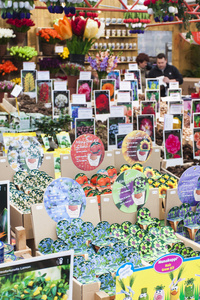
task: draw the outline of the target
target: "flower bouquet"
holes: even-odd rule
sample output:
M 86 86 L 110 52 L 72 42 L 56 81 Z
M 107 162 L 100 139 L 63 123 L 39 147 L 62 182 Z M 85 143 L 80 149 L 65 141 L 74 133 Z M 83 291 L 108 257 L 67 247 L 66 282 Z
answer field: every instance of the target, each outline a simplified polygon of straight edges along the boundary
M 13 47 L 6 49 L 9 51 L 10 55 L 14 57 L 16 61 L 29 61 L 35 56 L 38 54 L 36 50 L 33 48 L 28 46 L 22 47 L 17 46 L 13 46 Z
M 149 14 L 147 13 L 139 12 L 139 10 L 143 10 L 145 9 L 143 5 L 136 5 L 135 7 L 134 5 L 134 10 L 138 10 L 138 12 L 128 12 L 124 13 L 124 18 L 123 22 L 127 25 L 125 26 L 130 28 L 130 33 L 139 33 L 137 34 L 144 33 L 144 32 L 145 29 L 147 24 L 151 22 L 149 18 Z
M 14 65 L 10 60 L 4 61 L 4 59 L 0 65 L 0 74 L 4 76 L 6 73 L 8 74 L 12 72 L 13 71 L 17 71 L 17 69 Z
M 6 28 L 0 28 L 0 43 L 1 45 L 6 44 L 7 44 L 7 43 L 11 38 L 15 38 L 15 35 L 12 29 Z
M 3 80 L 5 81 L 0 81 L 0 92 L 4 92 L 2 93 L 6 92 L 10 93 L 14 87 L 15 85 L 15 83 L 14 82 Z
M 159 22 L 163 21 L 164 22 L 173 21 L 175 15 L 177 15 L 179 11 L 177 9 L 184 10 L 183 8 L 180 9 L 181 6 L 182 8 L 183 1 L 175 0 L 159 1 L 161 0 L 145 0 L 144 3 L 144 5 L 148 7 L 148 13 L 150 14 L 154 14 L 154 18 L 155 22 Z
M 20 19 L 15 19 L 11 18 L 6 21 L 7 24 L 11 25 L 11 28 L 16 32 L 25 33 L 31 28 L 29 27 L 35 26 L 35 23 L 30 19 L 26 19 L 26 18 L 19 20 Z
M 80 16 L 76 17 L 72 17 L 71 20 L 65 16 L 63 18 L 58 20 L 58 23 L 54 24 L 54 27 L 63 40 L 67 39 L 66 43 L 69 50 L 70 56 L 70 61 L 75 62 L 79 61 L 71 61 L 73 55 L 78 55 L 78 59 L 83 58 L 80 61 L 83 65 L 84 61 L 84 55 L 88 53 L 88 52 L 91 47 L 99 37 L 103 35 L 104 29 L 105 24 L 95 19 L 89 18 L 85 19 Z
M 54 45 L 62 40 L 62 39 L 56 31 L 55 29 L 48 28 L 44 28 L 40 30 L 35 34 L 40 37 L 39 38 L 41 44 L 40 44 L 42 49 L 43 55 L 50 55 L 54 54 Z
M 65 73 L 65 75 L 75 76 L 79 76 L 80 72 L 80 71 L 84 71 L 86 69 L 82 66 L 74 63 L 67 62 L 69 63 L 61 64 L 60 66 L 61 70 Z
M 56 58 L 42 58 L 44 59 L 39 59 L 39 63 L 38 63 L 40 67 L 40 70 L 46 70 L 50 71 L 51 74 L 55 74 L 59 72 L 60 68 L 60 60 Z
M 99 84 L 101 79 L 106 77 L 108 73 L 112 71 L 114 69 L 116 69 L 118 61 L 118 56 L 113 55 L 109 50 L 105 50 L 107 51 L 101 51 L 97 52 L 95 56 L 89 56 L 87 60 L 90 64 L 90 67 L 96 71 L 98 76 L 99 82 Z

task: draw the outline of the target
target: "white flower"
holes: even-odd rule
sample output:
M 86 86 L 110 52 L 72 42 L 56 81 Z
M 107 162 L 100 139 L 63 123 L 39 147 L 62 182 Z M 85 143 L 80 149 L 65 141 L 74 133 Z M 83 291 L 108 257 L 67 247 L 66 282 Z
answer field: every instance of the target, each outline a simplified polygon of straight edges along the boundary
M 2 1 L 0 1 L 0 8 L 3 8 L 4 7 Z
M 150 15 L 154 13 L 153 9 L 152 8 L 148 8 L 147 11 L 149 15 L 150 13 Z
M 7 2 L 7 6 L 8 8 L 12 7 L 12 1 L 10 0 Z
M 25 3 L 21 1 L 19 3 L 19 8 L 23 8 L 25 5 Z
M 32 7 L 30 4 L 30 10 L 34 10 L 35 9 L 35 5 L 34 3 Z
M 101 24 L 99 28 L 98 32 L 95 37 L 97 39 L 98 39 L 102 36 L 104 35 L 105 25 L 105 23 L 101 22 Z
M 80 0 L 75 1 L 78 3 L 82 3 L 84 1 Z
M 171 6 L 168 8 L 169 13 L 175 13 L 175 7 Z
M 14 9 L 18 9 L 18 2 L 13 2 L 13 7 Z
M 176 6 L 175 10 L 175 14 L 179 13 L 178 12 L 178 8 Z
M 30 6 L 29 2 L 27 1 L 25 1 L 24 4 L 25 9 L 29 10 Z
M 16 36 L 13 31 L 12 29 L 6 28 L 0 28 L 0 38 L 14 38 Z

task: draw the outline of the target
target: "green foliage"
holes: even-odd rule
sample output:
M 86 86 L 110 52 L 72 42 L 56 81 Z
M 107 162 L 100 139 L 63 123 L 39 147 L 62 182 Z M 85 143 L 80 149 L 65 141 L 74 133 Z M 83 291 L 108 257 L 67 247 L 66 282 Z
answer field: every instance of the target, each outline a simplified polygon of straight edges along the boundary
M 123 279 L 120 279 L 118 280 L 120 285 L 123 291 L 124 290 L 125 292 L 126 288 L 126 287 L 123 281 Z
M 192 77 L 199 78 L 200 76 L 200 63 L 199 59 L 200 55 L 200 46 L 198 45 L 191 45 L 189 50 L 185 57 L 188 62 L 190 63 L 191 67 L 190 69 L 187 69 L 183 71 L 183 75 L 186 77 Z
M 131 275 L 130 280 L 129 286 L 132 287 L 134 283 L 135 279 L 136 278 L 132 276 Z
M 59 118 L 55 118 L 55 119 L 52 118 L 47 116 L 43 117 L 40 119 L 35 121 L 35 124 L 38 129 L 41 133 L 45 134 L 46 137 L 52 137 L 55 141 L 56 139 L 56 134 L 62 131 L 68 131 L 69 129 L 70 122 L 72 121 L 71 117 L 67 114 L 65 115 L 60 115 Z
M 179 270 L 177 278 L 178 281 L 180 279 L 184 269 L 184 267 L 181 267 Z
M 195 279 L 193 278 L 189 278 L 183 283 L 187 286 L 192 285 L 194 283 Z
M 164 286 L 161 284 L 162 285 L 157 285 L 155 288 L 156 292 L 158 290 L 162 290 L 166 287 Z

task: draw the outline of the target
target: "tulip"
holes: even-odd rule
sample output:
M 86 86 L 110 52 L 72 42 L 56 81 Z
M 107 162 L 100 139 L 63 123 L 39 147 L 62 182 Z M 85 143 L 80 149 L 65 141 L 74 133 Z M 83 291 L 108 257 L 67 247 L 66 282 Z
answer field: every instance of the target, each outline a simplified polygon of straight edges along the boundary
M 97 39 L 98 39 L 102 36 L 104 35 L 105 25 L 105 23 L 101 22 L 98 32 L 95 37 Z
M 61 37 L 63 40 L 68 39 L 70 39 L 72 36 L 72 29 L 70 20 L 65 16 L 63 18 L 58 20 L 58 24 L 53 24 L 54 28 Z
M 77 18 L 72 18 L 71 21 L 72 31 L 75 35 L 79 36 L 83 36 L 85 30 L 86 24 L 86 20 L 84 18 L 80 17 L 75 17 Z
M 97 21 L 96 21 L 92 19 L 88 19 L 86 23 L 86 25 L 84 33 L 84 37 L 90 39 L 94 38 L 98 32 L 99 28 L 98 30 L 98 25 Z

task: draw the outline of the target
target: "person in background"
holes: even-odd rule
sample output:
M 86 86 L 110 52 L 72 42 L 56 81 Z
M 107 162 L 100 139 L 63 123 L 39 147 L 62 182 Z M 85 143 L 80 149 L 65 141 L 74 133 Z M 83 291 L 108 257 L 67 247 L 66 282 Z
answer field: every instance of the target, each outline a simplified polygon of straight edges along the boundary
M 146 79 L 148 72 L 148 71 L 150 68 L 149 61 L 149 57 L 148 55 L 144 53 L 140 53 L 136 58 L 136 62 L 138 66 L 138 68 L 141 72 L 142 91 L 144 92 L 144 91 L 146 87 Z
M 164 75 L 163 82 L 167 84 L 167 86 L 161 85 L 160 89 L 161 91 L 161 97 L 163 97 L 167 96 L 167 89 L 169 86 L 169 82 L 173 82 L 178 81 L 180 85 L 181 84 L 183 83 L 183 79 L 182 76 L 176 67 L 167 63 L 167 61 L 166 57 L 164 53 L 161 53 L 157 55 L 156 60 L 156 66 L 152 68 L 148 74 L 148 78 L 156 78 Z

